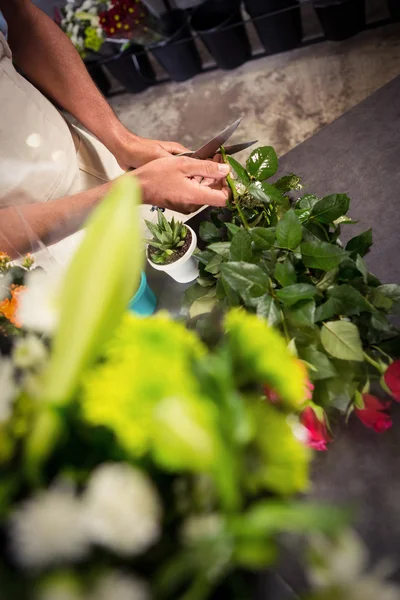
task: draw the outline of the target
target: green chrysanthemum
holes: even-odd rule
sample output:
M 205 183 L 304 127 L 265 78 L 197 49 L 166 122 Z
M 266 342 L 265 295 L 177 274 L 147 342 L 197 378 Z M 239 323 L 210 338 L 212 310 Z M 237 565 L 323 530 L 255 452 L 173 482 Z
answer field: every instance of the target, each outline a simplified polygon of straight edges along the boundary
M 182 468 L 202 469 L 209 467 L 214 459 L 215 443 L 214 437 L 215 407 L 209 400 L 201 396 L 198 384 L 192 373 L 192 361 L 204 353 L 205 349 L 193 333 L 186 330 L 184 326 L 163 315 L 147 319 L 140 319 L 128 314 L 124 318 L 121 325 L 106 349 L 105 362 L 92 370 L 85 381 L 82 405 L 84 416 L 92 424 L 105 426 L 113 430 L 122 446 L 133 456 L 140 456 L 150 451 L 164 467 L 178 470 Z M 170 408 L 173 413 L 174 424 L 169 418 Z
M 229 335 L 237 366 L 249 379 L 269 386 L 275 390 L 283 401 L 294 407 L 298 407 L 306 400 L 307 373 L 303 364 L 291 354 L 282 336 L 265 321 L 252 314 L 247 313 L 243 310 L 237 309 L 230 311 L 225 322 L 225 328 Z

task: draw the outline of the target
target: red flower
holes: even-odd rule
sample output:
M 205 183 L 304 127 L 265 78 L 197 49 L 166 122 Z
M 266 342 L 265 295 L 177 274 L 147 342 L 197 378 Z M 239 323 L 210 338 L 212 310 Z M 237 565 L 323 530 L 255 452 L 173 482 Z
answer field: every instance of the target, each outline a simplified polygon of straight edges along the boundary
M 326 451 L 327 448 L 326 444 L 332 440 L 328 430 L 325 412 L 324 412 L 322 408 L 313 407 L 309 404 L 305 409 L 300 416 L 300 422 L 308 430 L 308 436 L 307 445 L 312 448 L 319 451 Z
M 397 360 L 390 365 L 384 374 L 384 380 L 392 395 L 395 400 L 400 401 L 400 360 Z
M 389 429 L 392 425 L 392 420 L 386 409 L 390 406 L 390 402 L 381 402 L 375 397 L 369 394 L 363 394 L 364 407 L 363 409 L 355 408 L 354 411 L 356 415 L 366 427 L 368 427 L 379 433 Z

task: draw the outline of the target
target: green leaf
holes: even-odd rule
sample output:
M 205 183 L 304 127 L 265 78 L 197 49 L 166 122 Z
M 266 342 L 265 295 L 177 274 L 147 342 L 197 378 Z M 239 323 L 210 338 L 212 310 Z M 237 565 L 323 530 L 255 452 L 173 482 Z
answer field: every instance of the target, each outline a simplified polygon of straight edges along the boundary
M 225 225 L 230 234 L 235 235 L 241 228 L 238 226 L 232 223 L 227 222 Z
M 295 306 L 286 311 L 286 315 L 292 326 L 296 328 L 308 327 L 312 327 L 314 324 L 315 313 L 316 307 L 314 300 L 306 300 L 304 301 L 298 302 Z
M 285 287 L 296 283 L 296 272 L 294 267 L 291 261 L 287 257 L 284 262 L 278 262 L 276 265 L 274 275 L 275 279 L 279 282 L 282 287 Z
M 309 299 L 314 297 L 317 292 L 316 287 L 312 285 L 304 283 L 298 283 L 286 287 L 276 292 L 277 298 L 287 306 L 290 306 L 301 300 Z
M 284 202 L 284 198 L 279 190 L 277 190 L 273 185 L 266 183 L 262 183 L 258 181 L 251 183 L 247 190 L 247 192 L 256 200 L 264 204 L 268 205 L 272 203 L 281 204 Z
M 390 299 L 394 302 L 399 302 L 400 300 L 400 285 L 396 284 L 384 284 L 375 289 L 377 290 L 376 291 L 382 294 L 386 297 Z
M 190 318 L 193 318 L 202 314 L 210 312 L 216 304 L 217 300 L 215 296 L 215 288 L 213 288 L 211 293 L 209 293 L 194 301 L 190 308 L 189 313 Z
M 223 257 L 228 258 L 230 250 L 231 242 L 215 242 L 210 244 L 209 244 L 207 248 L 211 251 L 222 256 Z
M 312 365 L 316 369 L 310 372 L 311 379 L 314 381 L 326 379 L 337 376 L 336 370 L 334 366 L 327 356 L 322 352 L 319 351 L 314 348 L 307 348 L 301 352 L 301 358 Z
M 293 209 L 289 209 L 278 223 L 276 229 L 276 236 L 278 245 L 281 247 L 293 250 L 299 245 L 302 239 L 302 227 L 298 218 Z
M 235 172 L 239 181 L 244 185 L 247 187 L 250 183 L 250 179 L 248 174 L 245 168 L 237 161 L 231 156 L 227 156 L 227 159 L 230 165 Z
M 338 272 L 338 268 L 335 268 L 331 270 L 326 272 L 321 279 L 316 285 L 317 287 L 320 291 L 324 291 L 328 289 L 335 282 Z
M 295 209 L 294 211 L 300 222 L 301 223 L 305 223 L 309 218 L 311 214 L 311 210 L 309 209 Z
M 378 309 L 382 309 L 388 312 L 392 309 L 393 301 L 381 292 L 377 290 L 379 288 L 375 288 L 370 290 L 369 297 L 370 302 Z
M 252 245 L 251 238 L 248 232 L 244 229 L 240 229 L 238 233 L 235 234 L 231 242 L 230 249 L 230 256 L 229 254 L 230 261 L 239 261 L 250 262 L 253 256 L 252 251 Z
M 256 149 L 252 152 L 247 160 L 246 165 L 248 171 L 252 176 L 261 181 L 267 179 L 276 173 L 278 166 L 278 158 L 274 149 L 270 146 L 264 146 Z
M 312 194 L 305 194 L 298 202 L 298 206 L 303 209 L 307 209 L 311 210 L 316 203 L 320 200 L 320 198 Z
M 364 283 L 368 283 L 368 270 L 364 261 L 360 255 L 357 255 L 356 260 L 356 266 L 359 271 L 362 275 Z
M 288 175 L 284 176 L 277 180 L 274 185 L 280 192 L 284 193 L 288 192 L 292 190 L 298 190 L 302 188 L 301 183 L 300 185 L 301 178 L 293 173 Z
M 209 292 L 209 288 L 204 287 L 200 285 L 196 282 L 184 291 L 184 304 L 189 307 L 194 301 L 201 297 L 205 295 Z
M 256 310 L 258 316 L 265 318 L 268 322 L 270 326 L 277 326 L 281 322 L 282 318 L 281 312 L 277 303 L 268 293 L 259 299 Z
M 315 222 L 305 222 L 303 229 L 303 237 L 304 241 L 326 241 L 330 242 L 329 236 L 325 226 L 323 224 Z
M 205 242 L 214 242 L 220 240 L 222 236 L 221 229 L 214 224 L 209 221 L 203 221 L 200 223 L 199 234 L 201 239 Z
M 315 321 L 316 323 L 322 321 L 330 319 L 335 316 L 339 316 L 337 315 L 341 313 L 337 309 L 337 304 L 334 298 L 330 298 L 325 302 L 316 308 Z
M 64 402 L 73 394 L 82 372 L 97 356 L 103 345 L 119 323 L 123 313 L 138 287 L 141 267 L 143 262 L 141 248 L 138 208 L 141 202 L 141 190 L 135 177 L 121 177 L 113 183 L 109 192 L 92 214 L 87 224 L 85 238 L 73 258 L 66 273 L 59 298 L 60 318 L 57 330 L 54 336 L 48 369 L 44 376 L 44 385 L 40 397 L 59 403 Z
M 258 297 L 268 292 L 269 288 L 269 278 L 258 265 L 242 262 L 227 262 L 221 266 L 221 275 L 232 288 L 236 292 L 244 298 L 247 294 L 250 297 Z
M 344 215 L 334 220 L 334 225 L 338 226 L 342 224 L 356 224 L 359 222 L 354 220 L 353 220 L 349 217 L 345 215 Z
M 350 200 L 346 194 L 332 194 L 325 197 L 318 201 L 312 208 L 311 217 L 323 223 L 327 224 L 331 223 L 343 215 L 346 214 L 349 209 L 350 204 Z
M 358 329 L 353 323 L 345 321 L 329 321 L 324 323 L 321 332 L 321 342 L 325 350 L 333 357 L 343 360 L 347 360 L 360 362 L 364 362 L 363 350 Z
M 329 271 L 340 264 L 340 263 L 347 255 L 347 253 L 339 247 L 325 242 L 305 242 L 301 244 L 301 251 L 303 262 L 307 267 L 320 269 L 325 271 Z
M 350 239 L 346 246 L 347 251 L 351 252 L 353 258 L 355 258 L 358 253 L 361 257 L 367 254 L 373 242 L 372 235 L 372 229 L 370 229 Z
M 255 246 L 259 250 L 267 250 L 271 248 L 275 241 L 276 237 L 276 230 L 274 227 L 268 228 L 259 227 L 253 227 L 250 231 L 251 238 Z
M 208 273 L 215 275 L 220 272 L 220 266 L 223 261 L 223 257 L 219 254 L 215 254 L 211 259 L 207 265 L 206 265 L 204 270 Z
M 341 314 L 349 316 L 352 315 L 357 315 L 364 311 L 373 312 L 374 308 L 357 289 L 348 284 L 344 284 L 335 286 L 328 291 L 328 297 L 335 299 L 337 308 L 337 314 Z

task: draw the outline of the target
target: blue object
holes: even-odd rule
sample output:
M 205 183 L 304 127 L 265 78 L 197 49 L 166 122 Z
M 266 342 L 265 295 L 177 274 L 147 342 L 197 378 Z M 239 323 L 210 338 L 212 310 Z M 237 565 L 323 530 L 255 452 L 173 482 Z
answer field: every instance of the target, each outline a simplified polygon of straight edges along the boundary
M 140 285 L 138 290 L 130 302 L 128 306 L 129 310 L 140 316 L 148 316 L 152 315 L 155 311 L 157 303 L 156 297 L 154 293 L 149 286 L 147 282 L 146 274 L 142 271 Z
M 4 36 L 6 40 L 7 38 L 7 23 L 4 18 L 2 13 L 0 10 L 0 31 Z

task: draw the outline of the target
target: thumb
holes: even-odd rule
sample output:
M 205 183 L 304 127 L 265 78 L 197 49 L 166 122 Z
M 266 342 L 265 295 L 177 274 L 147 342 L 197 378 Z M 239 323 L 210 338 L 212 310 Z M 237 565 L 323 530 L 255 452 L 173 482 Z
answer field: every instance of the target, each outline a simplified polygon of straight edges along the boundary
M 181 171 L 188 177 L 194 177 L 198 176 L 213 179 L 221 179 L 226 177 L 230 171 L 230 166 L 225 164 L 206 160 L 200 160 L 187 157 L 179 158 Z

